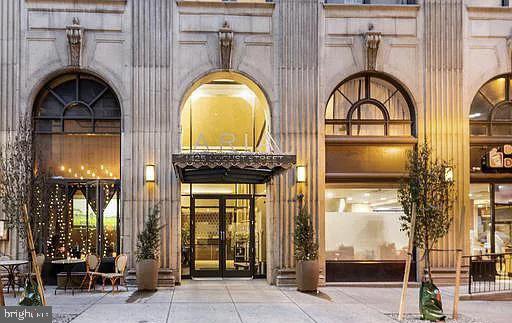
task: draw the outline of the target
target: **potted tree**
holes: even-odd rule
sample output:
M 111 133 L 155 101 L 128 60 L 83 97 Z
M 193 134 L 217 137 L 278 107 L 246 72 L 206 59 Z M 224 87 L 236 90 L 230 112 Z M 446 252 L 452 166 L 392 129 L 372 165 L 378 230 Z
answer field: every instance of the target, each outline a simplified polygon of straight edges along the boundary
M 296 275 L 297 289 L 302 292 L 316 292 L 318 287 L 319 270 L 318 255 L 318 245 L 316 241 L 312 220 L 307 210 L 306 205 L 302 202 L 303 196 L 299 194 L 299 211 L 295 219 L 294 244 L 294 252 L 296 263 Z
M 17 128 L 8 135 L 4 144 L 0 146 L 0 203 L 1 209 L 8 223 L 9 229 L 14 229 L 19 238 L 26 243 L 32 268 L 36 275 L 36 282 L 32 281 L 31 275 L 29 275 L 25 285 L 26 291 L 20 303 L 24 305 L 46 305 L 43 284 L 36 259 L 36 246 L 34 240 L 34 228 L 40 222 L 45 222 L 35 209 L 35 202 L 46 188 L 44 182 L 45 174 L 43 170 L 37 168 L 34 161 L 35 152 L 32 140 L 33 129 L 30 115 L 26 114 L 19 117 Z M 2 283 L 0 280 L 0 306 L 5 306 Z M 28 293 L 29 289 L 34 292 Z
M 425 144 L 410 152 L 407 166 L 409 177 L 401 183 L 398 195 L 399 200 L 403 208 L 404 212 L 400 219 L 402 230 L 410 234 L 412 223 L 415 223 L 413 241 L 415 246 L 423 251 L 423 259 L 425 268 L 420 291 L 420 311 L 422 319 L 435 321 L 445 318 L 442 311 L 441 296 L 439 291 L 432 281 L 430 253 L 437 241 L 448 233 L 453 217 L 452 210 L 455 199 L 454 184 L 453 179 L 446 173 L 451 173 L 453 168 L 445 161 L 434 158 L 430 148 Z M 415 220 L 412 219 L 415 212 Z
M 136 251 L 137 265 L 136 276 L 138 288 L 140 290 L 150 290 L 152 291 L 157 289 L 158 275 L 158 260 L 160 237 L 160 228 L 159 224 L 160 218 L 160 210 L 158 205 L 151 210 L 145 223 L 143 231 L 138 234 L 137 239 L 137 253 Z

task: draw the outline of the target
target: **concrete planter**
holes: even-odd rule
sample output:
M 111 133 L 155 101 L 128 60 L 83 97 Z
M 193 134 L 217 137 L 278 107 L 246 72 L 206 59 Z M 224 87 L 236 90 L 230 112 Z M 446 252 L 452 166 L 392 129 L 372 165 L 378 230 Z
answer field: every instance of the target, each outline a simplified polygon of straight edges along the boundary
M 318 287 L 319 271 L 319 264 L 317 260 L 311 260 L 307 261 L 301 261 L 297 262 L 296 269 L 296 275 L 297 289 L 302 292 L 316 292 Z
M 158 261 L 153 259 L 146 259 L 148 260 L 143 260 L 137 263 L 136 278 L 137 280 L 138 290 L 142 290 L 153 291 L 157 289 L 158 277 Z

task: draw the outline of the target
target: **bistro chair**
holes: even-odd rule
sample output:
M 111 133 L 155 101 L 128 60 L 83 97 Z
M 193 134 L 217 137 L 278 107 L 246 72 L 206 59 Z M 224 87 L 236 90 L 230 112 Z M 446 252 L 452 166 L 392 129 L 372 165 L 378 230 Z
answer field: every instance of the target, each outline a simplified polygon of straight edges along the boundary
M 2 268 L 0 270 L 0 278 L 2 281 L 4 287 L 5 287 L 9 279 L 9 275 L 6 269 Z M 5 260 L 9 260 L 12 259 L 8 256 L 4 254 L 2 254 L 1 256 L 0 254 L 0 259 L 1 261 Z M 9 291 L 9 287 L 8 285 L 8 289 Z
M 88 291 L 91 291 L 91 285 L 95 291 L 96 285 L 96 278 L 100 276 L 102 274 L 98 272 L 101 262 L 98 256 L 94 254 L 89 254 L 86 256 L 85 263 L 86 271 L 80 287 L 81 290 L 86 283 L 87 281 L 88 287 Z
M 122 283 L 125 287 L 128 292 L 128 288 L 126 284 L 125 277 L 125 273 L 127 262 L 128 257 L 124 254 L 119 254 L 115 259 L 114 273 L 101 273 L 102 281 L 102 290 L 104 291 L 106 279 L 110 279 L 112 287 L 112 292 L 113 294 L 116 286 L 116 284 L 119 285 Z M 117 288 L 118 290 L 118 285 Z

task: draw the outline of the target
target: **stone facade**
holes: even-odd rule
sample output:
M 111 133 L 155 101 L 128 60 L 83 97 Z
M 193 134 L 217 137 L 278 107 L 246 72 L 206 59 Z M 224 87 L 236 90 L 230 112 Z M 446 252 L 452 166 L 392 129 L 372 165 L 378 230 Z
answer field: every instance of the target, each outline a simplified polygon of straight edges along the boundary
M 5 140 L 6 134 L 14 128 L 18 114 L 31 111 L 37 93 L 49 79 L 66 71 L 80 69 L 99 76 L 116 91 L 122 106 L 122 250 L 130 256 L 132 267 L 136 233 L 141 230 L 144 213 L 157 202 L 161 202 L 164 225 L 161 253 L 161 267 L 180 271 L 180 186 L 172 168 L 171 154 L 180 150 L 180 110 L 188 92 L 199 79 L 226 66 L 219 49 L 219 30 L 229 27 L 229 64 L 233 70 L 253 80 L 266 93 L 272 116 L 271 132 L 283 151 L 297 154 L 299 164 L 308 164 L 306 185 L 297 186 L 293 170 L 273 180 L 268 189 L 269 263 L 269 282 L 274 282 L 279 270 L 294 267 L 291 233 L 298 191 L 304 192 L 317 228 L 322 259 L 324 228 L 324 189 L 325 185 L 324 112 L 329 95 L 343 79 L 367 68 L 366 34 L 371 30 L 381 37 L 373 69 L 391 75 L 405 85 L 415 104 L 419 141 L 426 139 L 433 145 L 436 155 L 454 161 L 458 196 L 453 232 L 440 243 L 447 248 L 458 247 L 460 242 L 468 249 L 468 221 L 460 214 L 468 207 L 469 177 L 469 107 L 478 88 L 494 76 L 512 71 L 509 40 L 512 28 L 512 8 L 500 7 L 501 1 L 473 0 L 420 0 L 417 5 L 383 5 L 331 4 L 316 0 L 277 0 L 273 3 L 154 0 L 53 1 L 49 0 L 5 0 L 0 3 L 0 139 Z M 71 61 L 67 32 L 74 21 L 79 24 L 81 33 L 80 59 Z M 157 183 L 152 186 L 144 182 L 144 166 L 147 162 L 157 165 Z M 16 239 L 0 244 L 1 251 L 11 254 L 20 253 Z M 437 267 L 454 267 L 454 257 L 440 256 L 435 259 Z

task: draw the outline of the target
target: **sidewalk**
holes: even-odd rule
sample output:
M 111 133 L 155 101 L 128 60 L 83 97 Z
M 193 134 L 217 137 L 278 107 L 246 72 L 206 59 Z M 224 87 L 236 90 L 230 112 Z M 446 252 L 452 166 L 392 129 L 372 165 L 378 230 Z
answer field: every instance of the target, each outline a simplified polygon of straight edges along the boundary
M 64 294 L 60 290 L 55 297 L 52 288 L 47 289 L 48 304 L 53 306 L 54 322 L 93 323 L 107 322 L 140 323 L 189 322 L 193 323 L 234 322 L 333 322 L 340 323 L 351 322 L 364 323 L 387 322 L 397 322 L 392 315 L 397 313 L 400 299 L 401 288 L 342 287 L 323 287 L 318 295 L 302 294 L 291 288 L 278 288 L 268 285 L 262 280 L 250 281 L 187 281 L 173 289 L 163 289 L 153 293 L 139 293 L 134 290 L 120 292 L 115 294 L 96 292 L 91 293 L 81 292 Z M 512 315 L 512 302 L 500 301 L 461 301 L 459 307 L 462 318 L 460 322 L 510 323 Z M 418 288 L 409 288 L 407 313 L 418 315 Z M 451 315 L 453 295 L 453 288 L 442 288 L 443 302 L 446 315 Z M 10 295 L 6 297 L 7 305 L 15 303 L 15 299 Z

